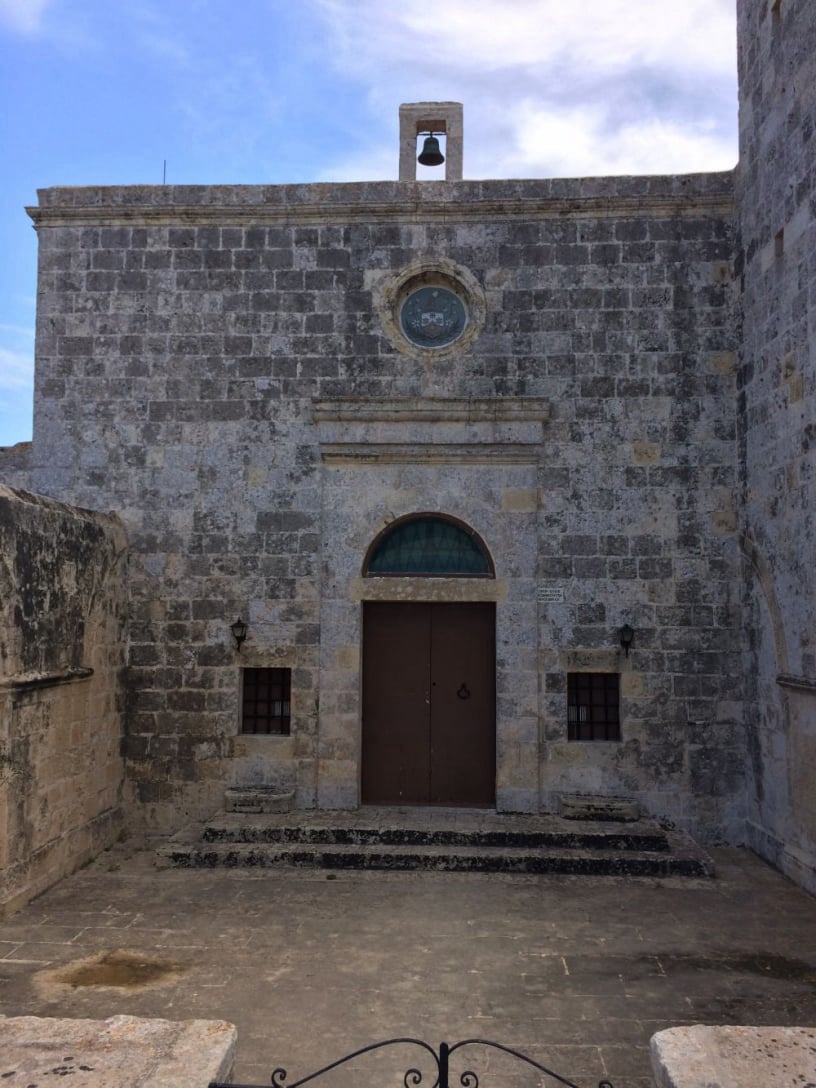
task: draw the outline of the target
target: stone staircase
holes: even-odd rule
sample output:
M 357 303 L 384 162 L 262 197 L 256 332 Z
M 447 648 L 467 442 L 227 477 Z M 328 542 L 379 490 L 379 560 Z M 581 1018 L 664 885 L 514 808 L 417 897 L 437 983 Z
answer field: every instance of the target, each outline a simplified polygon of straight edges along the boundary
M 511 873 L 702 877 L 715 874 L 711 858 L 685 834 L 664 828 L 649 820 L 584 820 L 545 815 L 498 814 L 492 811 L 450 808 L 365 807 L 351 812 L 300 811 L 296 812 L 221 812 L 205 823 L 188 828 L 159 848 L 159 865 L 182 867 L 309 867 L 329 869 L 416 870 Z

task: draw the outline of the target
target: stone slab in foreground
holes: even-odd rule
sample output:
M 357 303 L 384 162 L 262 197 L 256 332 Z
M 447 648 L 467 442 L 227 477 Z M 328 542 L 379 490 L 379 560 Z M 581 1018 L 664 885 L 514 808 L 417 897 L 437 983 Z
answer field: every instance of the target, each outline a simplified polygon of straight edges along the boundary
M 806 1088 L 816 1088 L 816 1028 L 800 1027 L 695 1026 L 668 1029 L 655 1034 L 651 1041 L 652 1068 L 658 1088 Z
M 68 1076 L 71 1088 L 205 1088 L 211 1080 L 227 1080 L 232 1071 L 237 1034 L 234 1026 L 226 1021 L 192 1020 L 177 1022 L 120 1015 L 103 1020 L 43 1018 L 29 1016 L 0 1019 L 0 1083 L 28 1088 L 45 1088 L 57 1076 Z

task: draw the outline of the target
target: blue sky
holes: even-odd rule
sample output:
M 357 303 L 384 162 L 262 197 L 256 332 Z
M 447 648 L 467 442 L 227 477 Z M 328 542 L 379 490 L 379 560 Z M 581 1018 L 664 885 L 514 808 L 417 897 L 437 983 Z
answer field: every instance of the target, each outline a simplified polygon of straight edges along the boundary
M 168 183 L 265 183 L 396 178 L 398 153 L 397 124 L 399 102 L 451 99 L 465 104 L 465 178 L 638 174 L 729 169 L 737 162 L 735 0 L 422 0 L 0 0 L 0 307 L 0 446 L 30 438 L 36 279 L 36 235 L 23 207 L 36 203 L 36 189 L 57 185 L 161 183 L 165 159 Z

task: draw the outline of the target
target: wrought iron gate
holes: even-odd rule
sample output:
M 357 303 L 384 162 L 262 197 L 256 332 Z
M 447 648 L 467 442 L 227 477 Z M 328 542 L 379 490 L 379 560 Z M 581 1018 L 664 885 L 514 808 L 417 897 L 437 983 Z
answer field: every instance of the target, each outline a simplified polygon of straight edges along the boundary
M 437 1052 L 425 1041 L 409 1037 L 397 1037 L 365 1046 L 287 1085 L 287 1071 L 282 1067 L 275 1068 L 271 1075 L 270 1082 L 273 1088 L 297 1088 L 366 1054 L 396 1045 L 411 1045 L 421 1048 L 430 1055 L 435 1066 L 435 1078 L 428 1088 L 450 1088 L 450 1056 L 465 1047 L 478 1046 L 494 1049 L 505 1053 L 545 1075 L 546 1079 L 540 1082 L 540 1088 L 548 1088 L 552 1085 L 559 1085 L 565 1088 L 581 1088 L 577 1084 L 513 1048 L 489 1040 L 477 1038 L 462 1040 L 452 1045 L 442 1041 Z M 423 1082 L 423 1072 L 413 1065 L 406 1070 L 402 1077 L 403 1088 L 420 1088 Z M 454 1078 L 462 1088 L 480 1088 L 479 1076 L 473 1069 L 465 1068 Z M 265 1088 L 259 1085 L 229 1084 L 211 1081 L 209 1088 Z M 613 1088 L 612 1082 L 603 1078 L 598 1084 L 598 1088 Z

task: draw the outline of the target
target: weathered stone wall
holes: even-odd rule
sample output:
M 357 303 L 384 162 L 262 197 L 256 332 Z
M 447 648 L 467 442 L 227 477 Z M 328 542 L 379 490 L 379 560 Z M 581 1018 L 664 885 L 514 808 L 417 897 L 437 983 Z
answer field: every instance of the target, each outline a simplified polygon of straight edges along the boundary
M 739 173 L 740 271 L 742 283 L 743 340 L 739 366 L 740 453 L 748 624 L 754 636 L 745 674 L 753 678 L 753 700 L 748 718 L 751 794 L 748 825 L 752 846 L 806 886 L 816 891 L 816 632 L 816 258 L 814 163 L 816 159 L 816 8 L 807 0 L 785 0 L 773 5 L 760 0 L 738 2 L 741 154 Z
M 19 443 L 8 447 L 0 447 L 0 480 L 8 486 L 26 489 L 29 484 L 32 449 L 32 443 L 28 441 Z
M 122 676 L 125 650 L 124 532 L 117 519 L 80 510 L 0 485 L 0 910 L 15 909 L 111 843 L 121 829 L 123 766 L 120 750 L 123 710 Z
M 299 805 L 356 805 L 359 779 L 360 602 L 379 594 L 451 600 L 485 593 L 497 606 L 499 808 L 552 807 L 564 791 L 636 796 L 651 810 L 711 838 L 740 839 L 744 819 L 741 635 L 736 515 L 731 175 L 687 177 L 563 181 L 44 190 L 33 213 L 40 241 L 34 471 L 35 488 L 70 501 L 122 513 L 133 551 L 127 762 L 147 819 L 165 828 L 219 806 L 224 785 L 258 780 L 296 790 Z M 471 524 L 492 552 L 497 576 L 492 584 L 403 580 L 402 586 L 359 577 L 367 546 L 391 517 L 438 510 Z M 463 350 L 413 351 L 395 337 L 389 299 L 406 268 L 453 269 L 471 283 L 482 330 Z M 623 741 L 580 744 L 566 741 L 566 669 L 579 667 L 624 671 Z M 238 736 L 239 665 L 290 665 L 294 672 L 292 737 Z M 227 627 L 240 614 L 250 632 L 239 657 Z M 634 651 L 624 659 L 616 633 L 625 620 L 635 628 Z

